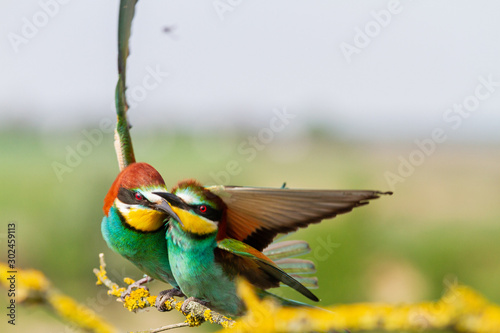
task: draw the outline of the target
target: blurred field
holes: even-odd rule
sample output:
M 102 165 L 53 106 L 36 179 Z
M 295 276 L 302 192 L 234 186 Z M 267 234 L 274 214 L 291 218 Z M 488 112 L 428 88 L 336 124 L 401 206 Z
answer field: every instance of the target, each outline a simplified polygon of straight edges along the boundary
M 384 197 L 351 213 L 295 233 L 288 238 L 308 239 L 314 251 L 309 256 L 316 260 L 320 287 L 315 293 L 322 299 L 322 305 L 363 301 L 408 302 L 438 298 L 443 291 L 445 278 L 472 286 L 493 301 L 500 302 L 500 222 L 500 182 L 498 146 L 471 146 L 443 145 L 398 186 L 393 197 Z M 111 277 L 141 277 L 140 271 L 109 250 L 101 237 L 102 201 L 118 170 L 112 143 L 112 135 L 106 134 L 103 141 L 93 147 L 87 156 L 59 181 L 51 165 L 55 161 L 65 164 L 67 146 L 74 149 L 86 138 L 76 131 L 71 134 L 58 133 L 44 134 L 13 130 L 0 133 L 0 181 L 4 189 L 0 194 L 1 234 L 6 232 L 7 223 L 17 223 L 18 265 L 40 269 L 63 291 L 100 312 L 124 332 L 156 327 L 183 320 L 177 313 L 160 313 L 153 311 L 136 315 L 127 313 L 122 307 L 102 295 L 104 288 L 96 288 L 92 268 L 98 266 L 98 252 L 105 252 Z M 152 133 L 132 133 L 138 160 L 147 162 L 158 168 L 170 188 L 182 178 L 196 178 L 205 183 L 216 183 L 212 174 L 225 170 L 228 161 L 236 160 L 241 168 L 240 172 L 230 178 L 230 184 L 279 187 L 286 181 L 287 187 L 390 190 L 383 175 L 386 171 L 397 172 L 399 154 L 406 157 L 415 147 L 411 144 L 349 144 L 316 135 L 305 136 L 299 140 L 288 141 L 277 138 L 256 155 L 252 162 L 237 152 L 237 145 L 246 140 L 244 135 L 193 137 Z M 16 331 L 63 332 L 66 326 L 40 308 L 20 308 Z M 282 288 L 285 296 L 304 301 L 302 296 Z M 6 247 L 2 237 L 2 260 L 5 260 Z M 164 286 L 154 282 L 153 291 L 158 291 Z M 195 331 L 215 329 L 206 324 Z M 0 305 L 3 309 L 6 299 L 1 297 Z

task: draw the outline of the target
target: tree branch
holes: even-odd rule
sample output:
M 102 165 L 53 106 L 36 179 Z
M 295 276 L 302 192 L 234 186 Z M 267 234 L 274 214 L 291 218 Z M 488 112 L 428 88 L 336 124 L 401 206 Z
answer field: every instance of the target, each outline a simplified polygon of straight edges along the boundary
M 206 321 L 220 325 L 225 328 L 229 328 L 234 325 L 234 321 L 227 317 L 210 309 L 207 307 L 196 302 L 188 302 L 185 313 L 181 311 L 182 301 L 171 298 L 164 303 L 165 308 L 169 311 L 175 309 L 180 312 L 186 317 L 186 321 L 173 328 L 191 326 L 198 326 Z M 142 288 L 135 288 L 125 299 L 123 303 L 124 307 L 133 312 L 137 312 L 151 307 L 155 307 L 156 296 L 150 295 L 149 291 Z M 94 273 L 98 279 L 97 284 L 103 284 L 109 289 L 108 294 L 115 296 L 121 302 L 121 293 L 127 289 L 120 286 L 108 278 L 105 270 L 106 266 L 104 256 L 101 252 L 100 256 L 100 269 L 94 269 Z M 159 332 L 163 330 L 171 329 L 171 325 L 160 328 L 148 332 Z M 124 280 L 128 285 L 134 283 L 135 281 L 126 277 Z
M 240 281 L 238 290 L 246 305 L 248 310 L 245 316 L 236 321 L 233 329 L 239 332 L 326 332 L 347 330 L 352 331 L 399 331 L 414 332 L 444 330 L 451 330 L 456 332 L 485 333 L 500 333 L 500 307 L 489 302 L 475 291 L 470 288 L 456 283 L 450 286 L 442 298 L 434 302 L 425 302 L 407 305 L 379 304 L 366 303 L 332 306 L 324 309 L 316 308 L 291 308 L 281 307 L 272 300 L 268 299 L 260 300 L 256 295 L 254 289 L 248 282 Z
M 143 331 L 135 332 L 136 333 L 155 333 L 173 329 L 178 328 L 185 327 L 189 327 L 189 323 L 183 322 L 182 323 L 174 324 L 165 326 L 147 331 Z
M 43 273 L 37 270 L 17 269 L 13 275 L 7 264 L 0 262 L 0 283 L 7 289 L 11 288 L 9 278 L 15 275 L 16 293 L 15 301 L 19 304 L 33 304 L 33 303 L 46 305 L 61 319 L 67 322 L 72 326 L 86 331 L 103 333 L 116 332 L 116 329 L 107 322 L 88 307 L 80 304 L 70 297 L 64 294 L 52 286 L 50 282 Z
M 175 324 L 148 331 L 148 333 L 159 332 L 175 328 L 200 325 L 206 321 L 219 324 L 225 328 L 230 328 L 238 332 L 309 332 L 356 331 L 401 331 L 414 332 L 444 330 L 468 333 L 500 333 L 500 306 L 491 303 L 471 288 L 455 283 L 449 284 L 442 298 L 436 301 L 402 305 L 371 303 L 365 303 L 331 306 L 326 308 L 312 307 L 282 307 L 272 299 L 261 299 L 257 297 L 254 287 L 246 281 L 240 281 L 237 289 L 247 308 L 246 316 L 234 321 L 196 302 L 191 302 L 187 305 L 186 319 L 184 323 Z M 132 291 L 131 295 L 125 299 L 124 307 L 135 312 L 155 305 L 156 296 L 151 296 L 148 291 L 139 288 Z M 118 297 L 125 288 L 121 288 L 106 276 L 104 259 L 101 254 L 101 270 L 93 270 L 100 283 L 104 284 L 110 289 L 109 293 Z M 165 302 L 165 309 L 170 310 L 175 309 L 181 312 L 183 302 L 171 298 Z M 124 279 L 130 284 L 134 280 Z

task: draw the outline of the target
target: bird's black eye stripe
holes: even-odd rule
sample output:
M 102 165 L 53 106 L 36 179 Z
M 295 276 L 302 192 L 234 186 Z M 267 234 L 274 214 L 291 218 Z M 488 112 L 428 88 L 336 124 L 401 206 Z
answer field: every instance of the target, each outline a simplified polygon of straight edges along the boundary
M 222 216 L 222 211 L 220 210 L 215 209 L 207 205 L 192 205 L 191 207 L 197 214 L 206 218 L 212 221 L 218 222 L 221 220 Z
M 143 199 L 142 200 L 138 200 L 136 194 L 137 192 L 121 187 L 118 192 L 117 198 L 121 201 L 126 204 L 145 204 L 149 202 L 143 197 Z

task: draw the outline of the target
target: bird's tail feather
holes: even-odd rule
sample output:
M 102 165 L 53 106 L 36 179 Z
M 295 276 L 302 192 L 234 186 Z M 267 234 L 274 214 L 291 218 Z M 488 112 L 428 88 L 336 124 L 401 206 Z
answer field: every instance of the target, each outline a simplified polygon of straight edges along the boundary
M 258 297 L 262 299 L 263 298 L 267 298 L 268 297 L 273 299 L 279 303 L 281 305 L 287 307 L 304 307 L 318 309 L 323 310 L 329 312 L 328 310 L 315 306 L 307 304 L 302 302 L 289 299 L 282 297 L 264 290 L 257 289 L 257 293 Z
M 318 278 L 316 277 L 309 277 L 301 276 L 293 274 L 289 274 L 297 281 L 308 289 L 316 289 L 319 287 L 318 284 Z M 284 284 L 279 284 L 282 286 L 288 286 Z

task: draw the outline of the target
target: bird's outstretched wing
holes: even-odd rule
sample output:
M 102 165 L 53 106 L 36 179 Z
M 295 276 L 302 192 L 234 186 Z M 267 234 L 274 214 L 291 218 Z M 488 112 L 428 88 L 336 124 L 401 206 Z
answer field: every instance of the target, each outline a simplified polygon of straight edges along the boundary
M 217 262 L 222 265 L 225 271 L 231 275 L 240 275 L 259 288 L 266 289 L 274 287 L 278 287 L 281 282 L 291 287 L 310 299 L 314 301 L 320 301 L 315 295 L 295 279 L 282 270 L 272 261 L 261 252 L 242 242 L 234 239 L 227 238 L 218 242 L 218 246 L 215 250 L 215 257 Z
M 224 236 L 242 241 L 261 251 L 270 244 L 278 233 L 287 233 L 308 225 L 312 223 L 317 223 L 324 219 L 334 217 L 339 214 L 347 213 L 356 207 L 367 204 L 369 200 L 377 198 L 381 195 L 392 194 L 392 192 L 386 192 L 359 190 L 317 190 L 278 188 L 267 188 L 224 186 L 213 186 L 205 188 L 220 197 L 227 207 L 226 220 L 219 227 L 226 232 Z

